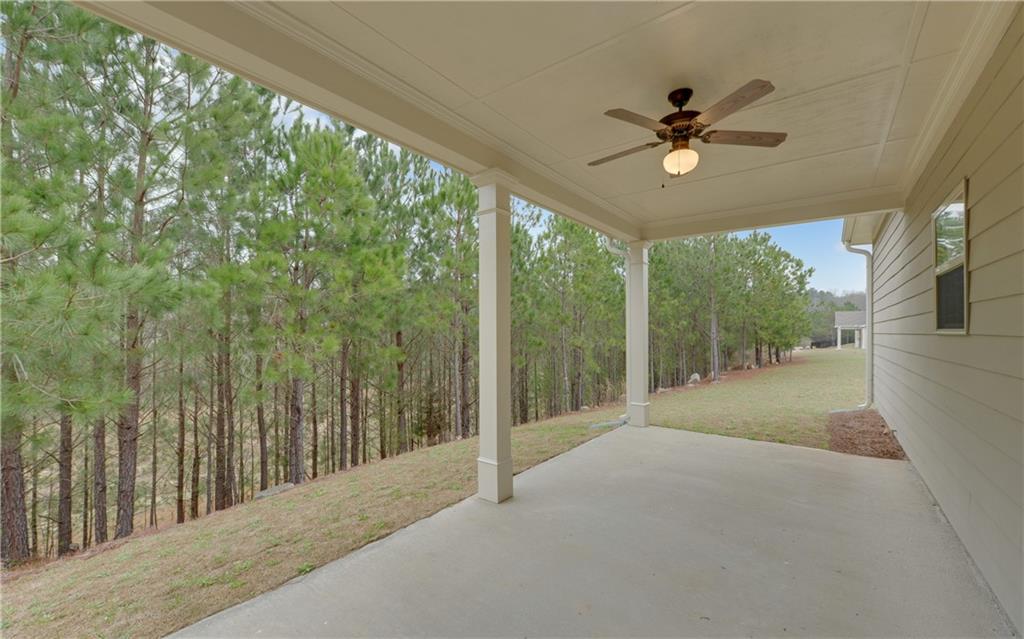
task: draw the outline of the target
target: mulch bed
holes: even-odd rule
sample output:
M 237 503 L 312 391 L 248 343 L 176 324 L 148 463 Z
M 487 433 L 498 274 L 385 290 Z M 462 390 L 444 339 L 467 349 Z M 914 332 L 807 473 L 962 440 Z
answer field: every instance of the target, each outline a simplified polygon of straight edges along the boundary
M 861 410 L 830 413 L 828 431 L 830 439 L 829 448 L 834 451 L 857 455 L 900 460 L 906 459 L 905 453 L 881 415 L 875 410 Z

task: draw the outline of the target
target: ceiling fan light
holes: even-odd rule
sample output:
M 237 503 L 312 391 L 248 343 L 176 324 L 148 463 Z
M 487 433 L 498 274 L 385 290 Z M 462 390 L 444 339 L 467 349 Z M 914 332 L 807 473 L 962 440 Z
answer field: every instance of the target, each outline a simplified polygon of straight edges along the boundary
M 663 162 L 664 169 L 671 175 L 680 176 L 692 171 L 697 165 L 699 161 L 699 156 L 697 152 L 688 148 L 679 148 L 673 150 L 666 155 Z

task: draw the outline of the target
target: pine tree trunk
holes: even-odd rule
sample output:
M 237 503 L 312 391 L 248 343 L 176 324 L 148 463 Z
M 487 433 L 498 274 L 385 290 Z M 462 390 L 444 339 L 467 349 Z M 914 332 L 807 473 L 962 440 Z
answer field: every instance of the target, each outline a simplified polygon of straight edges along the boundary
M 83 490 L 82 525 L 82 540 L 81 549 L 84 550 L 90 546 L 90 529 L 89 525 L 90 497 L 89 485 L 90 481 L 89 470 L 89 460 L 88 437 L 83 440 L 83 456 L 82 454 L 83 466 L 82 482 Z
M 381 460 L 387 458 L 388 443 L 386 433 L 385 409 L 384 394 L 382 391 L 383 384 L 382 382 L 377 392 L 378 406 L 378 424 L 379 456 Z
M 368 449 L 368 413 L 369 405 L 368 388 L 363 388 L 362 392 L 360 426 L 361 428 L 360 441 L 362 449 L 361 454 L 362 463 L 365 464 L 369 462 Z
M 260 491 L 268 489 L 268 461 L 267 434 L 267 427 L 265 421 L 263 398 L 263 368 L 262 355 L 257 354 L 255 359 L 256 377 L 257 404 L 256 408 L 259 444 L 260 468 Z
M 469 311 L 468 305 L 464 301 L 462 311 L 459 357 L 459 381 L 458 400 L 460 404 L 459 413 L 459 437 L 466 438 L 471 436 L 470 394 L 469 390 L 470 386 L 470 340 L 468 323 L 467 319 Z
M 94 460 L 93 480 L 94 484 L 94 514 L 93 518 L 94 534 L 94 540 L 97 544 L 106 542 L 108 538 L 107 521 L 107 489 L 106 466 L 106 441 L 105 418 L 101 417 L 95 422 L 93 434 Z
M 149 519 L 149 526 L 154 527 L 158 526 L 156 509 L 157 501 L 157 447 L 158 417 L 156 395 L 156 363 L 154 362 L 152 368 L 152 421 L 151 432 L 152 436 L 151 465 L 151 493 Z
M 39 473 L 39 464 L 34 461 L 31 471 L 31 498 L 29 526 L 31 538 L 30 555 L 33 557 L 39 557 L 39 499 L 38 495 Z
M 208 401 L 206 439 L 206 483 L 205 487 L 206 505 L 205 511 L 208 516 L 212 512 L 214 504 L 213 493 L 213 487 L 214 481 L 211 476 L 211 472 L 215 473 L 214 469 L 213 448 L 213 442 L 215 430 L 215 412 L 220 412 L 215 403 L 215 392 L 217 375 L 215 371 L 211 371 Z M 216 370 L 217 365 L 213 366 Z M 219 360 L 214 358 L 215 362 Z
M 58 556 L 63 556 L 69 553 L 72 539 L 71 503 L 72 463 L 73 446 L 72 441 L 72 420 L 70 414 L 65 412 L 60 415 L 60 432 L 58 462 L 59 477 L 58 482 L 58 531 L 57 548 Z
M 341 350 L 339 368 L 339 441 L 338 445 L 339 457 L 339 466 L 341 470 L 345 470 L 348 466 L 347 451 L 348 424 L 347 401 L 347 390 L 348 348 L 348 344 L 345 344 Z
M 291 382 L 289 448 L 289 481 L 296 485 L 304 482 L 303 425 L 303 407 L 304 381 L 298 377 L 293 377 Z
M 274 384 L 273 405 L 273 419 L 274 442 L 274 480 L 276 485 L 281 483 L 281 465 L 279 423 L 279 385 L 276 381 Z
M 335 386 L 335 363 L 332 358 L 329 362 L 326 406 L 327 404 L 327 422 L 324 429 L 325 433 L 325 442 L 328 448 L 328 458 L 324 465 L 327 472 L 332 473 L 337 470 L 336 460 L 335 431 L 336 420 L 335 417 L 335 409 L 336 405 L 334 400 Z
M 741 370 L 746 370 L 747 366 L 747 323 L 745 318 L 742 325 L 741 349 L 742 353 L 741 360 Z
M 130 297 L 126 305 L 124 336 L 126 387 L 131 395 L 118 423 L 118 474 L 116 539 L 132 534 L 134 523 L 135 489 L 137 462 L 143 349 L 141 310 L 136 299 Z M 155 99 L 155 89 L 150 71 L 155 67 L 157 56 L 155 42 L 147 42 L 144 51 L 146 70 L 143 81 L 142 125 L 139 131 L 136 169 L 134 179 L 135 188 L 129 237 L 130 252 L 129 264 L 140 264 L 141 256 L 140 248 L 144 239 L 146 207 L 146 198 L 148 190 L 147 171 L 149 155 L 154 137 L 150 129 Z
M 0 505 L 0 561 L 5 567 L 29 558 L 29 540 L 25 506 L 24 473 L 20 448 L 21 444 L 21 429 L 16 424 L 6 424 L 0 431 L 0 460 L 2 487 L 2 499 Z M 5 368 L 11 367 L 10 375 L 14 375 L 13 368 L 5 361 Z
M 229 507 L 234 503 L 237 492 L 237 485 L 235 473 L 235 460 L 234 455 L 235 439 L 234 399 L 232 379 L 231 344 L 231 300 L 230 293 L 227 293 L 225 307 L 227 325 L 224 335 L 224 358 L 223 369 L 224 401 L 226 425 L 225 462 L 225 507 Z
M 284 452 L 282 457 L 283 463 L 283 475 L 286 481 L 290 482 L 290 452 L 292 409 L 292 385 L 290 376 L 285 386 L 285 394 L 284 401 L 286 420 L 284 437 L 283 438 L 283 448 Z
M 216 366 L 217 390 L 216 408 L 215 461 L 216 465 L 215 474 L 214 500 L 216 510 L 222 510 L 230 504 L 227 494 L 227 475 L 226 456 L 227 452 L 226 437 L 226 397 L 224 377 L 224 350 L 223 343 L 219 346 Z
M 186 423 L 184 389 L 183 360 L 179 355 L 178 380 L 178 411 L 177 456 L 177 475 L 176 490 L 177 494 L 176 505 L 176 523 L 183 523 L 185 519 L 185 439 Z
M 316 479 L 318 475 L 319 447 L 319 431 L 316 396 L 316 372 L 314 367 L 313 375 L 313 379 L 310 386 L 311 390 L 311 402 L 312 434 L 311 438 L 312 452 L 311 459 L 312 465 L 312 478 Z
M 199 491 L 201 463 L 200 458 L 199 435 L 198 417 L 199 411 L 199 394 L 197 388 L 193 388 L 193 405 L 192 422 L 193 456 L 191 470 L 190 510 L 189 514 L 192 519 L 198 518 L 199 514 Z
M 48 558 L 51 554 L 52 543 L 52 525 L 55 520 L 53 513 L 53 477 L 51 474 L 47 486 L 47 505 L 45 519 L 46 528 L 44 533 L 43 556 Z
M 399 357 L 397 363 L 396 422 L 397 420 L 398 452 L 400 454 L 409 451 L 409 435 L 406 421 L 405 408 L 405 354 L 403 340 L 403 332 L 399 329 L 395 334 L 395 345 L 399 352 Z
M 130 399 L 118 422 L 118 476 L 117 499 L 117 519 L 115 529 L 115 538 L 122 538 L 132 533 L 134 522 L 134 505 L 138 447 L 142 365 L 141 356 L 141 324 L 137 307 L 130 303 L 126 324 L 126 341 L 128 345 L 126 357 L 126 386 L 130 394 Z
M 238 424 L 238 431 L 236 439 L 238 443 L 238 472 L 236 486 L 236 497 L 233 503 L 244 503 L 245 499 L 245 475 L 244 452 L 244 444 L 245 440 L 244 431 L 244 420 L 239 419 Z M 233 408 L 229 415 L 233 415 Z
M 519 414 L 519 423 L 525 423 L 529 421 L 529 378 L 528 380 L 530 365 L 527 358 L 522 367 L 520 368 L 518 402 Z
M 351 454 L 350 462 L 352 467 L 358 466 L 360 457 L 360 438 L 361 430 L 360 425 L 361 421 L 360 398 L 361 393 L 360 388 L 360 378 L 356 375 L 352 375 L 350 391 L 351 395 L 350 402 Z

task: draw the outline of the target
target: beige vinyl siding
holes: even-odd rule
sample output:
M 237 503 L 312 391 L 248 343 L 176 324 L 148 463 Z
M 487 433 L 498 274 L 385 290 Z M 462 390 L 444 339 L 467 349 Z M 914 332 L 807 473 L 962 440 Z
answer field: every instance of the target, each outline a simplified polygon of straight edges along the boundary
M 889 216 L 875 240 L 873 285 L 874 373 L 876 403 L 1018 629 L 1024 629 L 1024 346 L 1024 54 L 1024 14 L 1020 9 L 938 148 L 910 192 L 904 211 Z M 968 217 L 969 335 L 936 333 L 931 214 L 964 177 L 968 177 Z

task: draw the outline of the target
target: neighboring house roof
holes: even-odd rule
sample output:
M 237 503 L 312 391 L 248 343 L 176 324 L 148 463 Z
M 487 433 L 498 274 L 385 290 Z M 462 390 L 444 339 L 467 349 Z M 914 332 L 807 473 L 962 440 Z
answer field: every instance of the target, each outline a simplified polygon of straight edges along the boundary
M 854 311 L 836 311 L 834 326 L 839 327 L 857 327 L 866 325 L 866 318 L 865 311 L 860 310 Z

